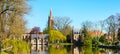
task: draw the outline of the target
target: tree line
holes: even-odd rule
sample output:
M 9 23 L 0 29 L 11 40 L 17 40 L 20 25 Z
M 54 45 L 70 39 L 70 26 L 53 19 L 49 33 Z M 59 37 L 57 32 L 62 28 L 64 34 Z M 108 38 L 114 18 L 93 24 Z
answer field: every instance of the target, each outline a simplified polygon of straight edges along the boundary
M 102 45 L 100 44 L 104 45 L 102 44 L 107 45 L 119 45 L 120 41 L 119 43 L 120 39 L 120 15 L 118 12 L 117 14 L 109 16 L 108 18 L 100 21 L 96 22 L 87 21 L 82 23 L 84 28 L 86 28 L 88 33 L 90 32 L 88 31 L 96 31 L 97 30 L 101 32 L 99 33 L 94 33 L 97 34 L 96 37 L 93 37 L 92 40 L 93 41 L 89 40 L 94 44 L 98 44 Z M 101 36 L 102 32 L 104 32 L 103 36 L 102 34 Z M 82 34 L 85 35 L 84 33 Z M 82 30 L 84 31 L 84 29 Z
M 110 43 L 114 45 L 116 41 L 117 43 L 120 39 L 120 14 L 118 13 L 114 15 L 112 15 L 103 20 L 98 21 L 94 22 L 90 21 L 86 21 L 81 24 L 82 25 L 81 29 L 82 31 L 81 35 L 82 33 L 81 37 L 78 38 L 82 39 L 84 39 L 80 41 L 84 42 L 88 43 L 86 45 L 88 44 L 88 46 L 90 42 L 90 44 L 94 43 L 97 44 L 98 42 L 102 44 L 107 43 L 111 44 Z M 59 35 L 50 35 L 52 36 L 50 37 L 53 41 L 53 39 L 58 40 L 62 41 L 60 40 L 62 39 L 66 40 L 68 41 L 69 39 L 69 43 L 73 37 L 72 38 L 73 34 L 72 35 L 73 31 L 73 27 L 70 25 L 72 21 L 69 17 L 55 17 L 54 20 L 54 31 L 58 31 L 59 34 Z M 64 34 L 61 36 L 65 36 L 66 38 L 67 39 L 62 38 L 58 39 L 60 38 L 56 37 L 57 36 L 61 35 L 60 34 L 59 32 L 61 32 L 61 34 Z M 48 33 L 49 35 L 49 29 L 45 28 L 43 32 L 46 33 Z M 93 31 L 94 32 L 94 36 L 90 34 L 90 31 Z M 53 32 L 51 33 L 50 34 L 54 33 L 52 34 L 58 34 Z M 110 37 L 111 39 L 111 40 L 108 38 L 106 37 Z M 54 36 L 54 38 L 52 37 Z M 105 43 L 102 43 L 103 42 Z

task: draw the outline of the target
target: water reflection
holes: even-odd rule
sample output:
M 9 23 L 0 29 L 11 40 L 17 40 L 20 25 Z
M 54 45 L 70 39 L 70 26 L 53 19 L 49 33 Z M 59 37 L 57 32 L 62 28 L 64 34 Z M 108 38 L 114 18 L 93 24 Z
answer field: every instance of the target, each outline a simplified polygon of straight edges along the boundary
M 84 46 L 83 48 L 84 54 L 92 54 L 92 47 L 88 47 Z
M 78 47 L 75 47 L 73 52 L 75 52 L 72 54 L 80 54 L 79 49 Z
M 31 46 L 31 50 L 30 54 L 120 54 L 120 50 L 118 49 L 107 49 L 95 47 L 88 47 L 82 46 L 84 47 L 69 46 L 62 46 L 58 45 L 50 46 L 49 47 L 46 45 L 41 45 L 35 46 L 37 45 L 33 45 Z
M 50 46 L 49 50 L 49 54 L 67 54 L 67 49 L 66 48 L 62 46 L 58 47 L 54 46 Z
M 100 48 L 99 52 L 101 52 L 98 54 L 120 54 L 120 50 L 118 49 L 106 49 Z
M 37 45 L 33 45 L 31 46 L 31 50 L 30 54 L 48 54 L 48 46 L 46 45 L 39 45 L 35 46 Z

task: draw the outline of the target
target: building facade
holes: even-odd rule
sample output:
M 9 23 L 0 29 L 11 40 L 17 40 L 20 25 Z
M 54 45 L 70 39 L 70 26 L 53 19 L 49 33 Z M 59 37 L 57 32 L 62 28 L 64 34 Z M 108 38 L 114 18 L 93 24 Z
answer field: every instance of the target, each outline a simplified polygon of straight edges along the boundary
M 32 45 L 43 45 L 48 44 L 48 40 L 49 38 L 48 34 L 43 34 L 43 32 L 38 31 L 40 30 L 39 27 L 35 27 L 33 28 L 32 29 L 29 33 L 24 34 L 23 39 L 25 40 Z

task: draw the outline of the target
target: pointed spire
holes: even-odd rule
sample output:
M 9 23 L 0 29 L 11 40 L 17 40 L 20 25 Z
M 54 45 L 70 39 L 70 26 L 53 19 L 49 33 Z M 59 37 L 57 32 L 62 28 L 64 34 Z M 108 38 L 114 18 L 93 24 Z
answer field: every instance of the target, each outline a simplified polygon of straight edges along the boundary
M 54 26 L 54 20 L 52 14 L 52 7 L 50 10 L 50 14 L 48 18 L 49 18 L 48 21 L 48 28 L 53 28 Z
M 50 17 L 52 14 L 52 8 L 50 8 Z
M 50 19 L 53 20 L 52 13 L 52 8 L 50 8 Z

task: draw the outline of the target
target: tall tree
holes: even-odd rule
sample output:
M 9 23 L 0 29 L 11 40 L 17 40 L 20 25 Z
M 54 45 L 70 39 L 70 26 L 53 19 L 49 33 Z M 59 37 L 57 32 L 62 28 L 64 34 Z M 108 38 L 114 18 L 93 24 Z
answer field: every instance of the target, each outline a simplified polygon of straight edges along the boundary
M 113 39 L 114 41 L 117 33 L 118 27 L 118 17 L 117 19 L 115 15 L 112 15 L 110 16 L 106 19 L 106 28 L 107 30 L 109 35 L 112 35 Z
M 10 38 L 16 38 L 21 37 L 19 36 L 25 32 L 25 23 L 26 23 L 24 19 L 24 15 L 28 12 L 28 7 L 26 2 L 28 1 L 26 0 L 0 0 L 0 40 L 1 40 L 7 37 Z
M 30 49 L 25 49 L 25 47 L 27 47 L 28 46 L 29 48 L 28 44 L 21 40 L 17 40 L 20 39 L 21 35 L 24 33 L 25 33 L 26 28 L 25 27 L 26 21 L 24 20 L 24 16 L 28 11 L 28 7 L 26 2 L 28 1 L 26 0 L 0 0 L 0 43 L 2 46 L 2 48 L 6 48 L 11 46 L 14 47 L 10 50 L 6 50 L 6 51 L 10 51 L 11 53 L 12 54 L 18 54 L 13 52 L 18 52 L 19 50 L 20 54 L 22 52 L 27 52 L 25 51 Z M 9 39 L 11 41 L 13 42 L 6 41 L 6 39 Z M 9 46 L 4 45 L 6 44 Z M 24 49 L 23 47 L 24 46 Z
M 118 20 L 118 31 L 117 34 L 118 32 L 117 37 L 119 41 L 120 39 L 120 13 L 117 14 Z
M 118 32 L 117 37 L 119 41 L 120 39 L 120 28 L 118 28 Z
M 92 47 L 92 39 L 88 33 L 88 28 L 87 30 L 88 27 L 84 24 L 83 23 L 82 32 L 82 36 L 84 37 L 83 40 L 84 45 Z

